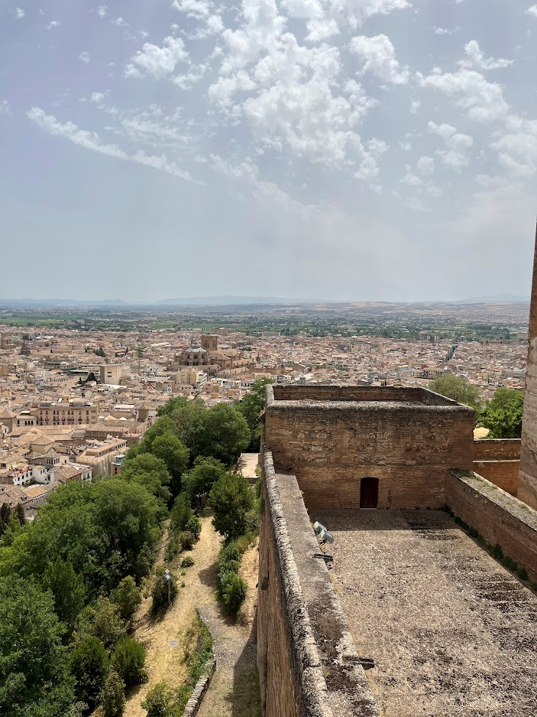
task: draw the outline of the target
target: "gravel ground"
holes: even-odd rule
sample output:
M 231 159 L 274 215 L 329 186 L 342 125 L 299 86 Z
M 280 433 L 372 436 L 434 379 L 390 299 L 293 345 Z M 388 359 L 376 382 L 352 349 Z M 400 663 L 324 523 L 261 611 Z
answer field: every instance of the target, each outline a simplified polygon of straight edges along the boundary
M 537 713 L 537 597 L 463 532 L 446 513 L 434 511 L 373 511 L 312 512 L 311 519 L 320 521 L 335 535 L 335 543 L 326 547 L 326 552 L 334 556 L 332 575 L 359 653 L 375 660 L 375 667 L 366 673 L 385 717 L 438 717 L 442 716 L 487 717 L 534 717 Z

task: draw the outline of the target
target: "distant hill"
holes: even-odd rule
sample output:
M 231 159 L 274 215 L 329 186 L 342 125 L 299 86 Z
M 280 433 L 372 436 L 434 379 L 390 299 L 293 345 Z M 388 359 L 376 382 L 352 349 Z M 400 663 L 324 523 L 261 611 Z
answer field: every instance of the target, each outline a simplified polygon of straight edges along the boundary
M 230 295 L 226 296 L 198 297 L 178 298 L 168 299 L 155 302 L 155 305 L 162 306 L 220 306 L 231 305 L 280 304 L 322 303 L 333 303 L 329 301 L 309 299 L 295 299 L 276 297 L 255 297 L 235 296 Z
M 495 295 L 471 298 L 454 302 L 458 304 L 493 303 L 530 303 L 530 296 L 526 297 L 509 294 L 498 294 L 500 295 Z

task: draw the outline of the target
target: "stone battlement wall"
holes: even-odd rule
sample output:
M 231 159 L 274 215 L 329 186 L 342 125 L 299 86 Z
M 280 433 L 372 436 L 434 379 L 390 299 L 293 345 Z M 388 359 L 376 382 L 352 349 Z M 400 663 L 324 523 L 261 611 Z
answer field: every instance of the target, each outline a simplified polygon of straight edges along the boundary
M 480 475 L 512 495 L 517 496 L 518 490 L 521 443 L 520 439 L 484 439 L 482 440 L 474 440 L 474 461 L 473 468 L 474 472 Z
M 263 461 L 264 509 L 260 527 L 260 541 L 257 628 L 257 658 L 262 699 L 265 717 L 379 717 L 379 713 L 361 666 L 338 599 L 331 582 L 324 560 L 314 557 L 319 550 L 295 476 L 276 474 L 270 452 L 265 451 Z
M 428 390 L 420 388 L 355 386 L 324 385 L 303 386 L 270 386 L 267 396 L 269 405 L 273 401 L 303 401 L 307 400 L 326 401 L 382 401 L 415 402 L 427 405 L 436 405 L 440 406 L 457 405 L 454 401 Z
M 520 460 L 521 439 L 480 439 L 474 441 L 474 461 L 485 460 L 499 461 L 502 460 Z
M 531 580 L 537 582 L 537 512 L 482 477 L 472 473 L 454 471 L 449 473 L 446 482 L 446 504 L 454 514 L 480 533 L 487 543 L 494 545 L 500 545 L 504 554 L 516 562 L 518 566 L 526 569 Z
M 379 479 L 378 508 L 439 508 L 443 506 L 446 473 L 453 468 L 472 470 L 474 413 L 473 409 L 450 402 L 446 405 L 428 405 L 424 403 L 396 401 L 303 401 L 290 398 L 303 393 L 290 386 L 285 393 L 289 400 L 268 400 L 265 415 L 265 441 L 272 453 L 276 469 L 290 470 L 295 474 L 308 509 L 356 509 L 360 507 L 361 478 L 370 477 Z M 381 388 L 389 398 L 399 389 Z M 315 387 L 315 391 L 335 388 L 330 387 Z M 280 396 L 279 388 L 275 388 L 274 397 Z

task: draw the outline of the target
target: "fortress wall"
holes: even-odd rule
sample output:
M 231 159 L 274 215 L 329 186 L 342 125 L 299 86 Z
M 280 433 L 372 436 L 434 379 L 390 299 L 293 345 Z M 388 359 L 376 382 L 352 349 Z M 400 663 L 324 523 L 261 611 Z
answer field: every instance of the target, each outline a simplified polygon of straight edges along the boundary
M 414 404 L 375 402 L 330 402 L 313 404 L 299 401 L 289 402 L 276 400 L 267 406 L 265 421 L 265 440 L 272 453 L 276 467 L 294 471 L 308 509 L 355 509 L 360 507 L 360 478 L 375 477 L 379 479 L 379 508 L 438 508 L 444 505 L 444 492 L 446 473 L 453 468 L 472 470 L 474 411 L 458 405 L 440 407 Z
M 291 386 L 271 386 L 272 400 L 281 401 L 303 401 L 307 400 L 328 401 L 401 401 L 418 402 L 430 405 L 457 405 L 455 402 L 436 393 L 419 388 L 394 387 L 390 386 L 383 387 L 324 385 L 301 386 L 295 385 Z
M 474 441 L 474 461 L 483 461 L 520 460 L 521 443 L 521 439 L 480 439 Z
M 529 329 L 529 338 L 528 357 L 524 398 L 524 407 L 522 431 L 522 441 L 520 463 L 519 486 L 518 494 L 520 499 L 537 509 L 537 233 L 535 248 Z
M 517 496 L 518 492 L 519 474 L 520 460 L 506 460 L 496 461 L 492 460 L 490 461 L 474 461 L 473 466 L 473 471 L 513 496 Z
M 257 628 L 257 657 L 261 694 L 265 717 L 380 717 L 367 683 L 324 561 L 313 557 L 319 550 L 295 476 L 276 474 L 270 452 L 265 452 L 263 459 L 264 510 L 260 526 Z
M 480 475 L 515 497 L 518 493 L 519 471 L 521 439 L 481 439 L 474 441 L 474 461 L 473 468 L 474 472 Z
M 532 582 L 537 580 L 537 512 L 475 473 L 468 473 L 454 471 L 449 473 L 446 482 L 446 504 L 456 515 L 481 534 L 485 541 L 492 545 L 500 544 L 504 554 L 526 569 Z

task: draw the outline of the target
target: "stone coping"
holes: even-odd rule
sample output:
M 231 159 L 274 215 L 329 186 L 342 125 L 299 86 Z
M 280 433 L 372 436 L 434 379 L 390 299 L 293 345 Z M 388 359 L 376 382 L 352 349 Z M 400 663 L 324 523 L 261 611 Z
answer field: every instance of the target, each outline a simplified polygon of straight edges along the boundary
M 481 476 L 473 472 L 454 470 L 452 472 L 457 478 L 491 502 L 512 515 L 518 520 L 526 525 L 533 530 L 537 530 L 537 511 L 532 508 L 522 501 L 513 496 Z
M 305 716 L 310 717 L 379 717 L 378 708 L 370 691 L 342 609 L 324 561 L 315 557 L 319 550 L 296 478 L 293 474 L 276 473 L 271 453 L 265 449 L 263 459 L 269 514 L 276 545 L 277 557 L 282 574 L 285 605 L 292 634 L 291 644 L 299 671 L 299 685 L 304 700 Z

